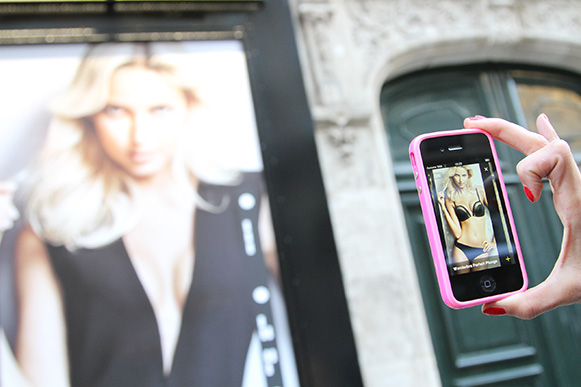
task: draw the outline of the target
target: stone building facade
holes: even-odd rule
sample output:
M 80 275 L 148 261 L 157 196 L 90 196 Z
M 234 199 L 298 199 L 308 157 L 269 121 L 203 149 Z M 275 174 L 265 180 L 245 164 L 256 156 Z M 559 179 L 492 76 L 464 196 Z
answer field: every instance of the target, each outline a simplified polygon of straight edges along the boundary
M 416 70 L 446 65 L 456 65 L 494 61 L 547 66 L 581 73 L 581 8 L 576 0 L 565 0 L 291 0 L 301 61 L 310 105 L 315 124 L 315 133 L 346 290 L 364 382 L 367 387 L 392 386 L 438 386 L 440 381 L 416 274 L 379 105 L 379 93 L 384 83 L 396 76 Z

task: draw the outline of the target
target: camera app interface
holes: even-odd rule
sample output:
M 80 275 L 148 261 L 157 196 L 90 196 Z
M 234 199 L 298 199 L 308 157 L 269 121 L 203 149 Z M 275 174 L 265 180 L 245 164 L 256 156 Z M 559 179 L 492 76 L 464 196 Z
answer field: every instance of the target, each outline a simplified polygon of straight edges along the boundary
M 479 162 L 456 162 L 431 166 L 427 166 L 427 175 L 434 207 L 450 276 L 454 276 L 512 265 L 517 263 L 507 216 L 499 185 L 495 173 L 494 165 L 489 157 Z

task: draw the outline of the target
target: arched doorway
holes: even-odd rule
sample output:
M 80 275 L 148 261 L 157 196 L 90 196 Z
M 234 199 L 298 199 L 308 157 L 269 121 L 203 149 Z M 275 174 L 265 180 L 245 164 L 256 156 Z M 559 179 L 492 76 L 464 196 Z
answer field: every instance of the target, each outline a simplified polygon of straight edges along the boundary
M 576 365 L 581 349 L 581 305 L 561 308 L 530 321 L 523 321 L 509 317 L 491 317 L 482 315 L 479 308 L 456 311 L 447 308 L 440 299 L 414 182 L 407 153 L 408 144 L 415 135 L 431 131 L 460 128 L 465 117 L 477 115 L 504 117 L 534 130 L 534 121 L 539 112 L 547 113 L 563 138 L 568 140 L 576 154 L 581 154 L 581 79 L 578 75 L 545 69 L 499 65 L 480 65 L 461 67 L 451 67 L 409 74 L 390 81 L 382 89 L 380 103 L 401 199 L 441 379 L 444 386 L 563 386 L 574 385 L 581 377 L 581 368 Z M 562 230 L 560 222 L 553 208 L 550 189 L 547 185 L 540 202 L 533 205 L 526 200 L 514 167 L 523 155 L 502 144 L 497 144 L 500 159 L 532 287 L 543 280 L 551 270 L 559 250 Z

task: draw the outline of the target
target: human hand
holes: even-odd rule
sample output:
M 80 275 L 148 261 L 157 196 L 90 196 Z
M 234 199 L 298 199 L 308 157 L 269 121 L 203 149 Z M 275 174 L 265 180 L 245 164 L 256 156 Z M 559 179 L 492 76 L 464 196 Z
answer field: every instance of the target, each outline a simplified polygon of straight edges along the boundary
M 496 248 L 496 243 L 495 243 L 492 241 L 484 241 L 482 244 L 483 251 L 485 252 L 489 252 L 494 249 Z
M 559 256 L 552 271 L 545 281 L 535 287 L 496 302 L 484 304 L 482 308 L 483 313 L 491 315 L 510 315 L 525 319 L 530 319 L 557 307 L 581 302 L 581 240 L 578 236 L 581 231 L 581 174 L 567 143 L 558 136 L 546 115 L 542 114 L 537 118 L 538 133 L 532 132 L 516 124 L 497 118 L 488 119 L 480 116 L 467 118 L 464 122 L 465 128 L 481 128 L 497 139 L 524 153 L 526 157 L 517 165 L 517 172 L 521 180 L 526 195 L 532 203 L 540 198 L 543 185 L 542 178 L 548 178 L 552 189 L 555 208 L 564 227 L 563 239 Z
M 1 243 L 4 232 L 8 230 L 13 227 L 14 223 L 19 217 L 19 213 L 14 204 L 13 201 L 14 192 L 16 191 L 16 184 L 10 181 L 0 181 L 0 241 Z

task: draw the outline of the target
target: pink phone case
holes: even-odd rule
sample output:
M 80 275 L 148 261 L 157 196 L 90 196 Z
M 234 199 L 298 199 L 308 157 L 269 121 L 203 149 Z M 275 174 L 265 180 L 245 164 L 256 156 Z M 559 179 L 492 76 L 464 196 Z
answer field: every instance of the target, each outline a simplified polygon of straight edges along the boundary
M 495 301 L 526 290 L 528 282 L 519 242 L 516 234 L 516 230 L 502 174 L 500 170 L 498 158 L 492 137 L 485 131 L 478 129 L 461 129 L 422 134 L 413 139 L 409 147 L 410 156 L 425 224 L 442 298 L 446 305 L 455 309 L 461 309 Z M 514 234 L 514 239 L 519 258 L 519 262 L 523 277 L 523 287 L 516 291 L 468 301 L 459 301 L 454 297 L 448 272 L 447 264 L 433 207 L 432 200 L 419 145 L 424 139 L 470 133 L 482 133 L 486 135 L 490 143 L 493 156 L 497 169 L 497 174 L 504 200 L 506 204 L 509 221 Z

